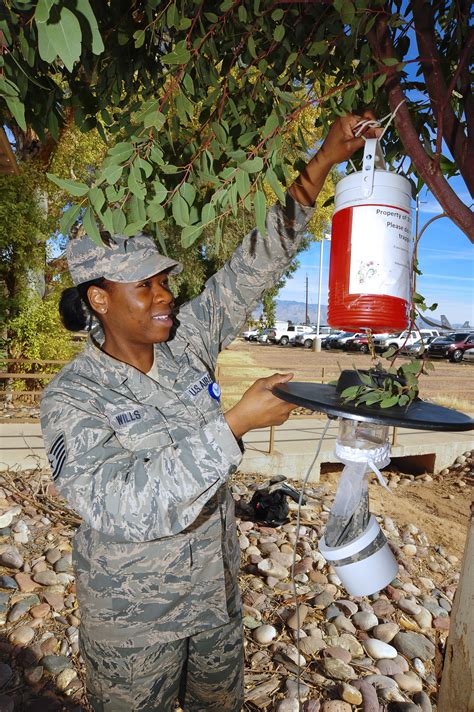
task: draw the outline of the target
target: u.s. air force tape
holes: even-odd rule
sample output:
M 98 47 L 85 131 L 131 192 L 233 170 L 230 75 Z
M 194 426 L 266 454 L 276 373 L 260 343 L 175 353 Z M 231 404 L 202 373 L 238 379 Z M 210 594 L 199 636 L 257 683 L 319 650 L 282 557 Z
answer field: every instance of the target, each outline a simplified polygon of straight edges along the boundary
M 221 392 L 221 390 L 219 384 L 215 382 L 213 382 L 208 385 L 208 391 L 211 397 L 216 400 L 220 400 Z
M 51 468 L 54 481 L 59 475 L 66 459 L 67 454 L 66 447 L 66 441 L 64 433 L 60 433 L 55 439 L 48 453 L 48 458 Z

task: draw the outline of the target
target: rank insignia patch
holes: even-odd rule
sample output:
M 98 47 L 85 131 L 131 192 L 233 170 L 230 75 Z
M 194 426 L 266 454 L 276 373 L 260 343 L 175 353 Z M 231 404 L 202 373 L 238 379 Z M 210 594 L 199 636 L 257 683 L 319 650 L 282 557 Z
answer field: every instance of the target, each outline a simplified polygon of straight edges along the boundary
M 52 476 L 54 480 L 58 477 L 66 459 L 66 442 L 64 433 L 60 433 L 53 442 L 48 454 L 48 458 L 52 471 Z

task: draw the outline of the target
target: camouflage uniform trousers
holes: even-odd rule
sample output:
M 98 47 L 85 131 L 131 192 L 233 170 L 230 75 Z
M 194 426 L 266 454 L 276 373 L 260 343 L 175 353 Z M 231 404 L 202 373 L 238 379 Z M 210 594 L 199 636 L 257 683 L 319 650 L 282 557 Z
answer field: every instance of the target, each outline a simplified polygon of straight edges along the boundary
M 95 641 L 82 634 L 80 640 L 80 648 L 86 671 L 87 696 L 94 712 L 172 712 L 178 699 L 185 712 L 240 712 L 243 705 L 243 683 L 244 661 L 242 621 L 240 613 L 224 625 L 204 631 L 187 638 L 142 648 L 118 648 Z

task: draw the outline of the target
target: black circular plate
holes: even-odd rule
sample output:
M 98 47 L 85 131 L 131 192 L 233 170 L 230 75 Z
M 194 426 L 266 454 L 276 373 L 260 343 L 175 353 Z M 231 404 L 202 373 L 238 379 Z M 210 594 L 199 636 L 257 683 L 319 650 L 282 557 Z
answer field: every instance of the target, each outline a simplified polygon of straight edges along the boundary
M 413 401 L 408 407 L 395 407 L 383 409 L 379 407 L 349 404 L 344 404 L 336 390 L 336 386 L 322 384 L 302 382 L 292 382 L 276 386 L 273 390 L 275 395 L 288 402 L 316 411 L 320 411 L 332 416 L 415 429 L 441 431 L 466 431 L 474 429 L 474 419 L 460 412 L 420 400 Z

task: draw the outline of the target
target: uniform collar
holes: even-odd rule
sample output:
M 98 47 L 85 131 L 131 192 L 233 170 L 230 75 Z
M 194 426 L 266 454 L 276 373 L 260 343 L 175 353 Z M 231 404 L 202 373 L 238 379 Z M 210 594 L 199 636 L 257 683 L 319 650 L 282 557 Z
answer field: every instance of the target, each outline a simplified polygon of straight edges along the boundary
M 130 380 L 134 383 L 141 382 L 144 378 L 148 384 L 150 378 L 134 367 L 117 359 L 102 351 L 101 346 L 104 340 L 104 334 L 101 326 L 97 323 L 90 333 L 84 351 L 84 356 L 97 367 L 101 380 L 107 385 L 113 387 L 119 386 Z M 154 345 L 154 357 L 160 373 L 162 363 L 166 362 L 168 370 L 173 360 L 178 368 L 187 346 L 187 340 L 176 332 L 172 339 L 168 342 L 159 343 Z

